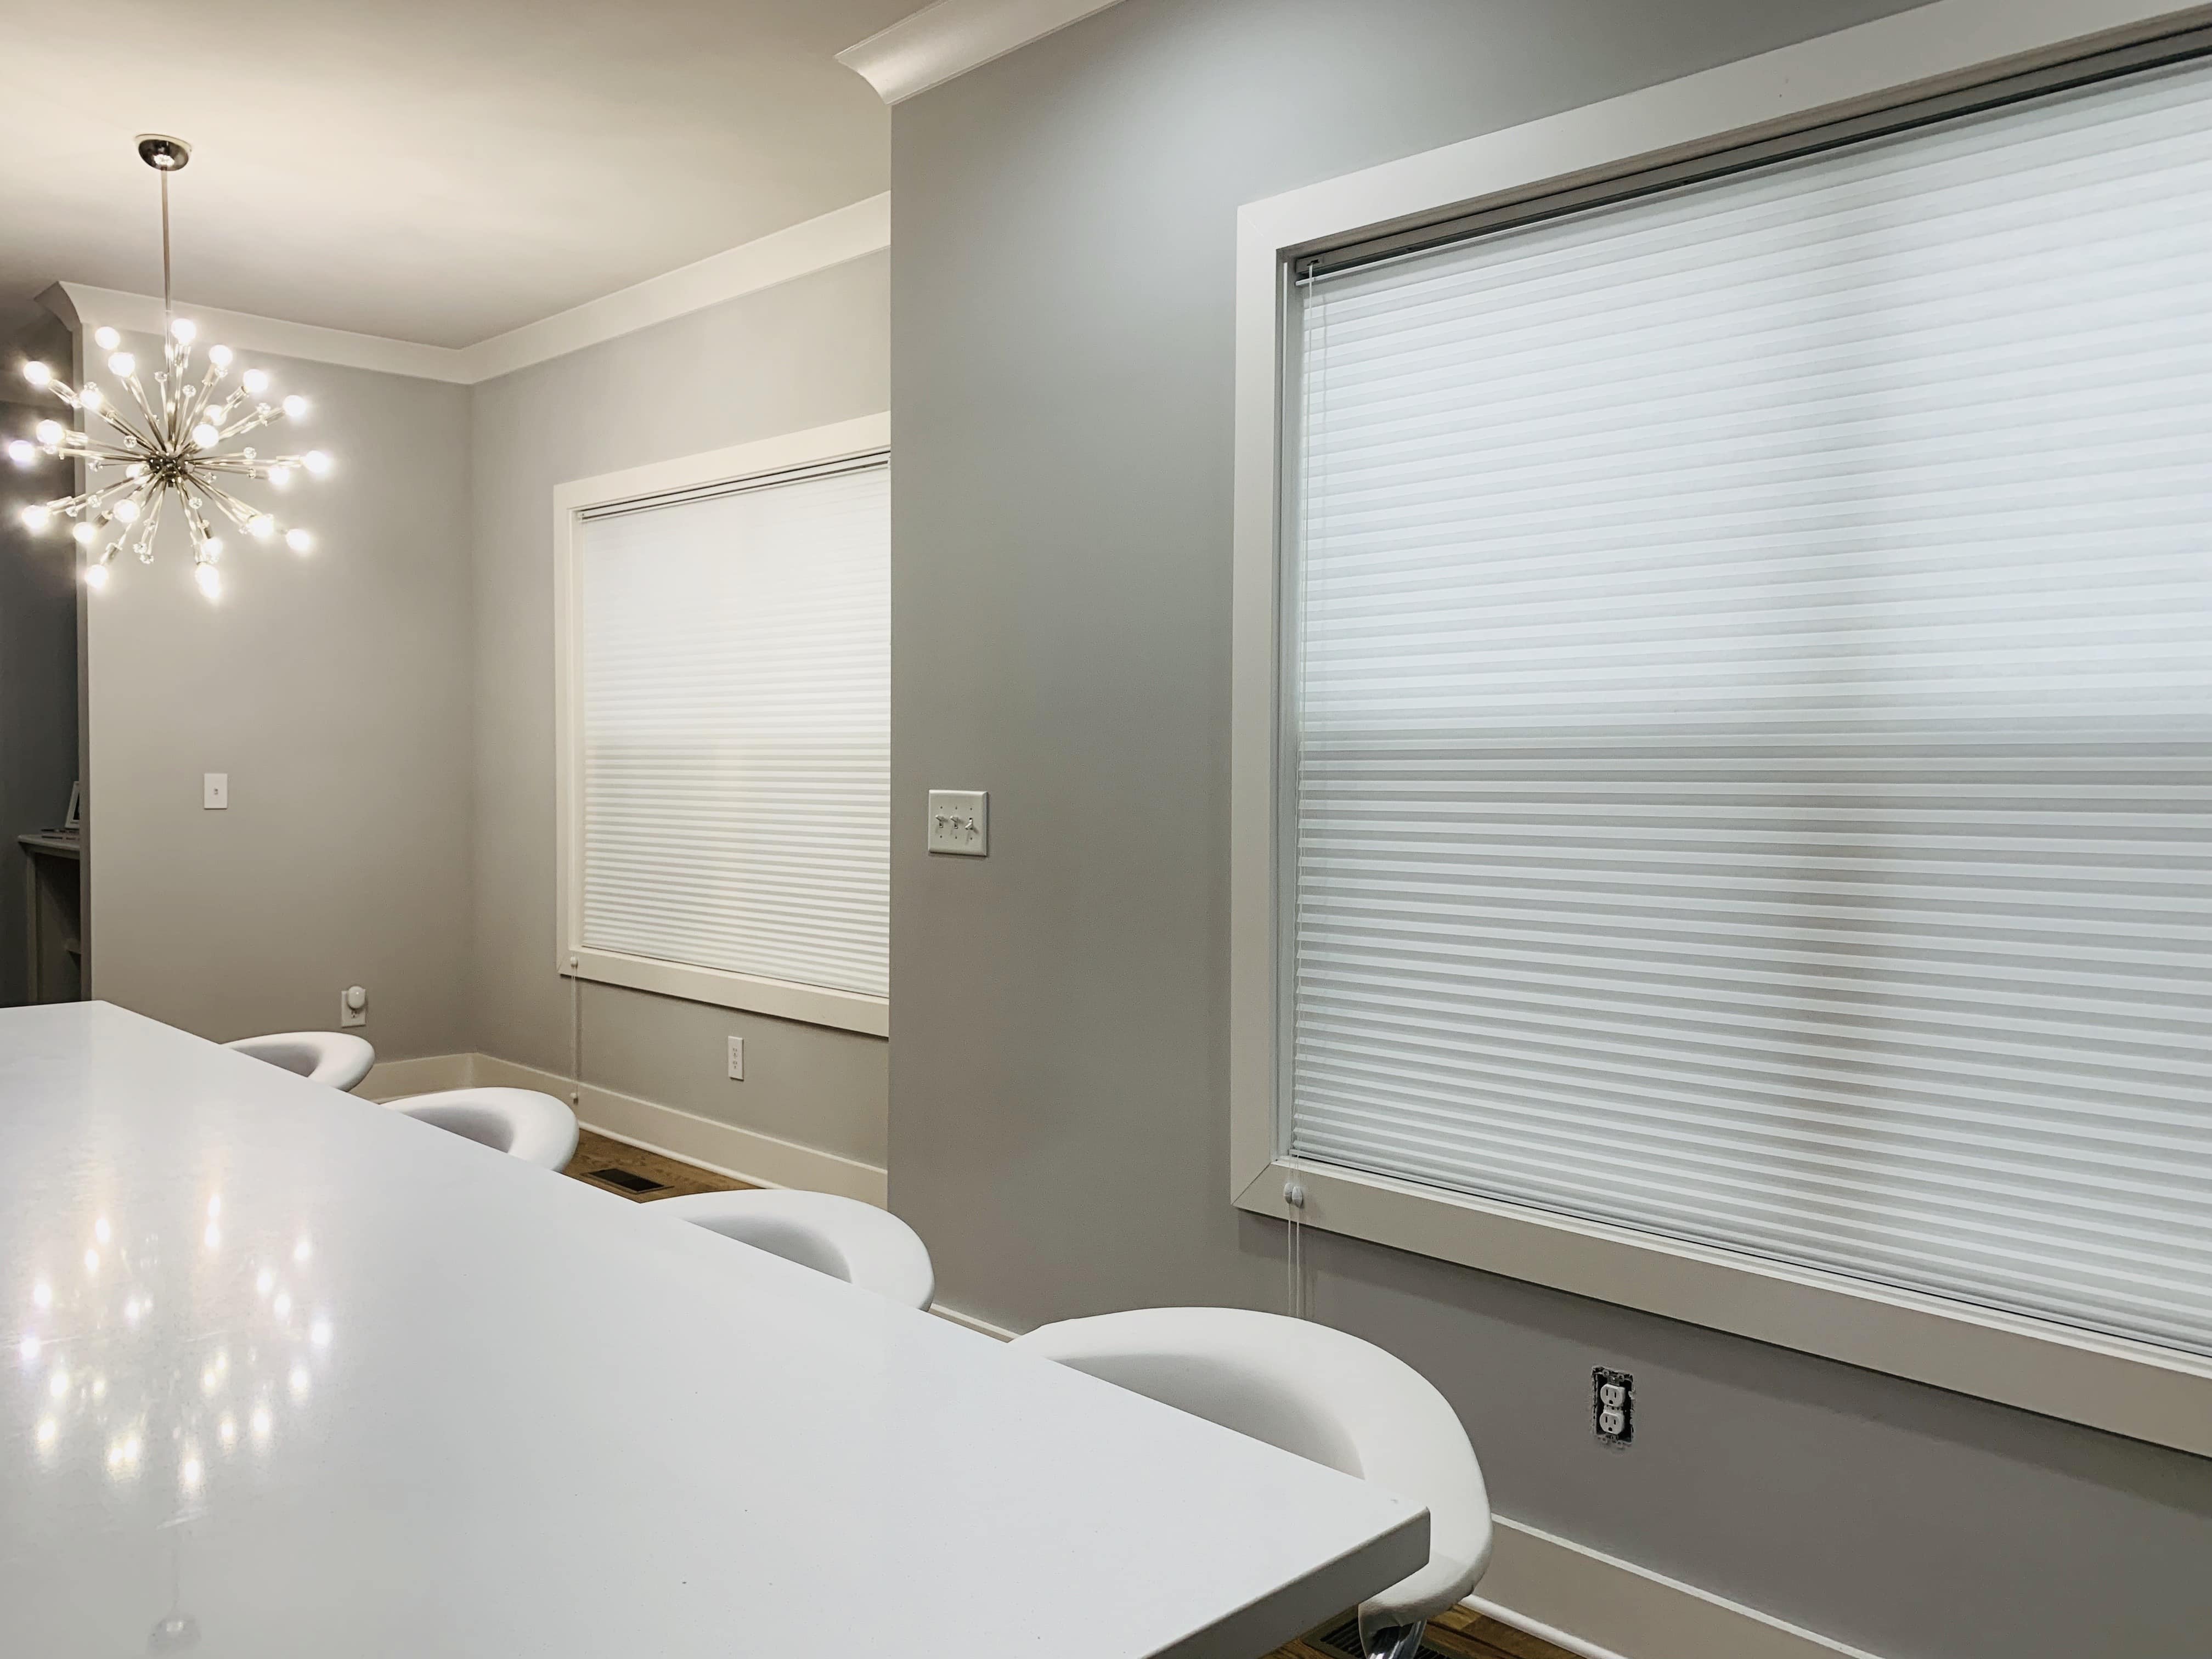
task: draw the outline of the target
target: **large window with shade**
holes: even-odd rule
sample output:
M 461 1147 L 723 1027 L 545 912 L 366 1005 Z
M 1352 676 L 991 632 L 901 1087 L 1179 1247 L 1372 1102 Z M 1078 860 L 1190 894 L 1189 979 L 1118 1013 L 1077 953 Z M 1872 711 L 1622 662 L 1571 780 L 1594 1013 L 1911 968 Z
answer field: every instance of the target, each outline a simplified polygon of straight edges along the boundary
M 563 540 L 564 971 L 711 1001 L 880 1032 L 888 994 L 889 680 L 889 465 L 880 447 L 842 453 L 870 434 L 836 428 L 809 447 L 790 441 L 570 487 L 560 514 Z
M 1273 1209 L 1284 1171 L 1305 1175 L 1306 1219 L 1419 1247 L 1452 1231 L 1435 1216 L 1372 1230 L 1380 1206 L 1427 1194 L 1476 1218 L 1443 1253 L 1510 1270 L 1548 1247 L 1505 1224 L 1534 1223 L 1564 1257 L 1641 1242 L 1668 1273 L 1741 1267 L 1745 1305 L 1809 1285 L 1878 1304 L 2145 1361 L 2204 1413 L 2212 1370 L 2212 61 L 2168 41 L 1592 185 L 1278 252 L 1279 405 L 1267 876 L 1271 1019 L 1265 1176 L 1240 1168 L 1241 1198 Z M 1718 1312 L 1778 1340 L 1816 1315 Z M 1603 1295 L 1600 1269 L 1526 1273 Z M 1698 1318 L 1698 1296 L 1660 1290 L 1644 1304 Z

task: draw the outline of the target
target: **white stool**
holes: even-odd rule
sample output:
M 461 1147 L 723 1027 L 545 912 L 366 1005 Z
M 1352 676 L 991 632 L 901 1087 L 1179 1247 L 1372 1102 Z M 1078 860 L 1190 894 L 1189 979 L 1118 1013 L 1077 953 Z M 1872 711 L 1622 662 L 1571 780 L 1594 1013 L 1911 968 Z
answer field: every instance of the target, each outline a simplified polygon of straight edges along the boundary
M 391 1109 L 555 1171 L 564 1168 L 574 1155 L 579 1139 L 578 1125 L 571 1109 L 558 1099 L 538 1091 L 507 1087 L 486 1087 L 444 1091 L 385 1102 Z
M 338 1032 L 301 1031 L 253 1036 L 228 1042 L 225 1047 L 340 1091 L 352 1091 L 366 1078 L 376 1058 L 372 1045 L 362 1038 Z
M 665 1199 L 651 1204 L 653 1212 L 684 1220 L 916 1309 L 927 1310 L 933 1297 L 933 1269 L 924 1243 L 905 1223 L 886 1211 L 854 1200 L 826 1194 L 787 1190 L 744 1190 Z
M 1428 1565 L 1367 1601 L 1359 1609 L 1360 1639 L 1367 1654 L 1407 1659 L 1419 1651 L 1423 1626 L 1469 1593 L 1489 1564 L 1492 1519 L 1479 1463 L 1454 1410 L 1427 1380 L 1384 1350 L 1328 1327 L 1247 1310 L 1171 1308 L 1129 1311 L 1047 1325 L 1012 1345 L 1376 1484 L 1429 1508 L 1431 1557 Z

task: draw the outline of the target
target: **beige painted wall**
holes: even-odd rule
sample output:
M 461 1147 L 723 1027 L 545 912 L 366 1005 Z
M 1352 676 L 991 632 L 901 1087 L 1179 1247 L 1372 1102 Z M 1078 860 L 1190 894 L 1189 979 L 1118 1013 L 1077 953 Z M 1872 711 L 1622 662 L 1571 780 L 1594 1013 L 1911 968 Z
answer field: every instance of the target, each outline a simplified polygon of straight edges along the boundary
M 571 1055 L 571 983 L 556 971 L 551 498 L 556 483 L 881 411 L 888 407 L 888 255 L 878 253 L 515 373 L 474 389 L 475 808 L 473 872 L 474 1046 L 501 1058 L 566 1073 Z M 888 1046 L 878 1038 L 589 983 L 581 995 L 583 1076 L 589 1082 L 879 1166 L 885 1162 Z M 746 1080 L 726 1079 L 726 1036 L 746 1037 Z
M 180 526 L 169 525 L 152 566 L 123 555 L 106 590 L 87 601 L 88 811 L 93 994 L 212 1038 L 336 1024 L 342 989 L 358 982 L 371 993 L 367 1036 L 386 1057 L 445 1052 L 467 1047 L 471 774 L 468 390 L 459 386 L 253 354 L 283 391 L 313 399 L 313 442 L 338 459 L 331 477 L 295 485 L 287 501 L 319 535 L 319 549 L 307 558 L 230 538 L 225 598 L 212 607 L 197 592 Z M 229 774 L 228 810 L 202 809 L 202 774 Z

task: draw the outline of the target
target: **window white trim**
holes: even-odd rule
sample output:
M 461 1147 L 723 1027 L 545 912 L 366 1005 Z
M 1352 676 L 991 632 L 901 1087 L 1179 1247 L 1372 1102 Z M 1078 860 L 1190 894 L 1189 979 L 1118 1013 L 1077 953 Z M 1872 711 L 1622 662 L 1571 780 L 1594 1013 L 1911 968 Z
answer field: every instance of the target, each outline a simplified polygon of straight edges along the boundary
M 1231 907 L 1231 1194 L 1242 1209 L 1285 1218 L 1286 1181 L 1304 1186 L 1305 1224 L 1940 1386 L 2212 1456 L 2212 1359 L 1703 1246 L 1308 1162 L 1287 1156 L 1278 1115 L 1279 591 L 1284 357 L 1289 260 L 1316 246 L 1461 210 L 1478 210 L 1832 121 L 2211 21 L 2212 7 L 2179 9 L 2158 0 L 1942 0 L 1917 9 L 1616 99 L 1249 204 L 1239 210 L 1237 275 Z
M 556 802 L 559 880 L 556 969 L 561 975 L 883 1036 L 890 1031 L 887 999 L 596 950 L 583 945 L 582 791 L 579 749 L 582 724 L 575 531 L 583 514 L 594 507 L 881 453 L 890 447 L 890 416 L 884 413 L 560 484 L 553 498 L 556 612 Z

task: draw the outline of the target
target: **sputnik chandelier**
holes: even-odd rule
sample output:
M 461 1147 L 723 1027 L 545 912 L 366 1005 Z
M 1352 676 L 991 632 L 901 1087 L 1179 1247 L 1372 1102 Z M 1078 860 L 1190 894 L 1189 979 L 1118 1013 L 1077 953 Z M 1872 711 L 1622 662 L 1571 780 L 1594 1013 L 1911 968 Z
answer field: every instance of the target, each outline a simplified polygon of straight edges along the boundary
M 131 407 L 91 380 L 73 389 L 40 362 L 27 363 L 23 376 L 83 417 L 84 430 L 51 419 L 39 422 L 33 440 L 15 439 L 6 449 L 17 466 L 30 465 L 40 453 L 85 463 L 82 492 L 22 508 L 22 521 L 35 532 L 67 519 L 83 554 L 83 580 L 95 590 L 106 585 L 111 561 L 127 544 L 150 564 L 156 531 L 173 497 L 191 541 L 197 583 L 210 601 L 222 595 L 220 520 L 257 541 L 281 537 L 296 554 L 311 550 L 313 538 L 301 527 L 282 528 L 274 516 L 237 498 L 228 486 L 250 479 L 284 489 L 300 471 L 320 477 L 331 464 L 323 451 L 270 457 L 237 441 L 282 418 L 296 422 L 307 413 L 307 399 L 295 395 L 275 405 L 263 399 L 270 378 L 261 368 L 246 368 L 225 392 L 234 355 L 221 343 L 208 347 L 205 370 L 194 378 L 191 350 L 198 330 L 190 320 L 173 316 L 167 177 L 187 164 L 191 147 L 173 137 L 146 136 L 137 143 L 139 155 L 161 178 L 163 280 L 163 368 L 154 372 L 150 399 L 115 328 L 99 326 L 93 337 Z M 108 428 L 108 436 L 94 434 L 95 420 Z

